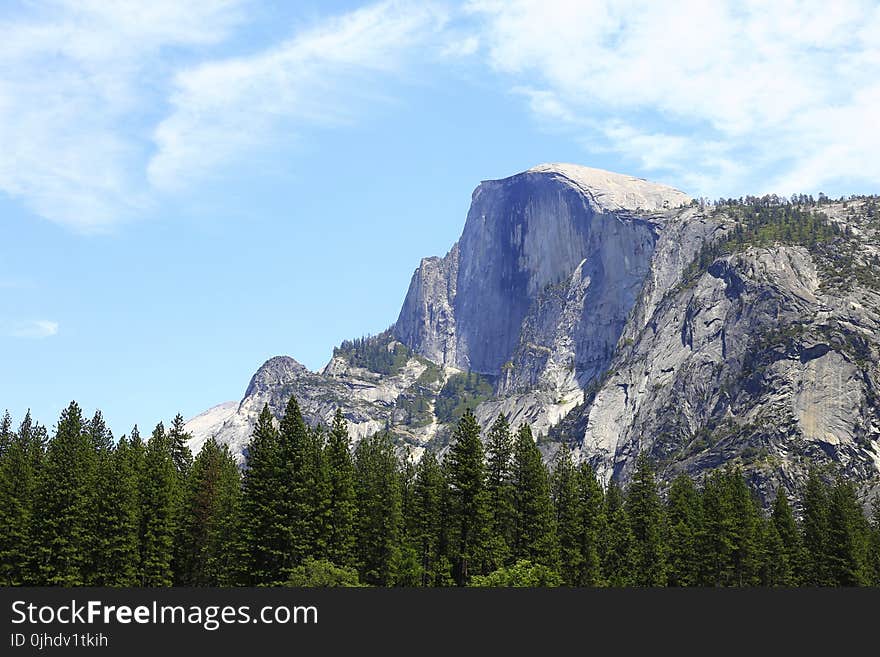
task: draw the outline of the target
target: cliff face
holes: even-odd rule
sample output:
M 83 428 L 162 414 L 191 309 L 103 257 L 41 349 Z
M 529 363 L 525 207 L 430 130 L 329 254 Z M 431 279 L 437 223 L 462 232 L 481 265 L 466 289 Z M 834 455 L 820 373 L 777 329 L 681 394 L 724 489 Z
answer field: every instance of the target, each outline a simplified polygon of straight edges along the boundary
M 343 345 L 321 373 L 311 372 L 288 357 L 271 358 L 254 376 L 238 406 L 222 405 L 190 421 L 195 449 L 212 433 L 241 455 L 264 402 L 279 417 L 290 395 L 295 393 L 309 422 L 327 424 L 337 406 L 343 409 L 355 439 L 388 428 L 412 456 L 446 445 L 455 421 L 448 408 L 471 404 L 484 427 L 504 412 L 513 425 L 530 422 L 548 459 L 566 442 L 605 477 L 627 479 L 638 451 L 650 452 L 666 478 L 683 471 L 695 474 L 728 462 L 743 466 L 759 490 L 797 486 L 811 464 L 832 463 L 869 487 L 880 470 L 880 421 L 879 416 L 880 241 L 873 200 L 823 204 L 821 220 L 783 219 L 784 238 L 770 240 L 766 231 L 744 240 L 740 234 L 747 222 L 736 206 L 701 207 L 677 190 L 631 177 L 570 165 L 543 165 L 506 179 L 482 182 L 475 191 L 462 235 L 444 258 L 425 258 L 415 272 L 397 321 L 389 331 L 361 345 Z M 820 223 L 828 244 L 810 235 Z M 707 245 L 730 244 L 707 258 Z

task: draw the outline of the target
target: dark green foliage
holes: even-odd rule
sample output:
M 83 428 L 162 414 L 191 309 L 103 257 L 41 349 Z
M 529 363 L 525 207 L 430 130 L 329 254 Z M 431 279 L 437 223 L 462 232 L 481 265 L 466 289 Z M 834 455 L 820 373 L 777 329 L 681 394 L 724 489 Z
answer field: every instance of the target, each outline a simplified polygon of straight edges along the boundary
M 449 454 L 447 471 L 450 496 L 449 526 L 451 541 L 451 558 L 453 565 L 453 575 L 458 585 L 466 585 L 473 574 L 479 574 L 486 559 L 486 543 L 491 519 L 485 482 L 485 464 L 479 424 L 471 411 L 467 410 L 459 422 L 455 432 Z
M 636 469 L 626 495 L 626 509 L 630 524 L 633 542 L 633 562 L 632 584 L 639 586 L 663 586 L 666 582 L 666 562 L 663 508 L 654 478 L 653 469 L 646 455 L 640 454 L 637 459 Z
M 634 560 L 632 530 L 625 506 L 623 493 L 617 483 L 612 480 L 606 492 L 604 513 L 607 524 L 602 547 L 602 569 L 603 579 L 606 584 L 613 587 L 629 586 L 633 585 L 632 576 Z
M 290 527 L 291 514 L 286 463 L 279 433 L 275 427 L 268 406 L 264 406 L 256 424 L 248 452 L 248 466 L 244 474 L 243 485 L 242 511 L 240 523 L 245 579 L 250 585 L 280 585 L 289 577 L 292 542 Z
M 400 372 L 412 356 L 411 350 L 401 343 L 395 341 L 389 329 L 378 335 L 343 341 L 339 347 L 334 348 L 333 356 L 344 358 L 351 365 L 364 368 L 373 372 L 385 375 L 394 375 Z
M 417 466 L 413 488 L 412 518 L 409 524 L 411 542 L 415 549 L 420 569 L 420 585 L 425 586 L 443 586 L 451 583 L 450 574 L 451 566 L 446 556 L 446 540 L 448 489 L 444 472 L 433 453 L 426 453 Z
M 294 567 L 286 584 L 291 587 L 319 587 L 323 588 L 338 587 L 357 587 L 361 585 L 359 581 L 357 571 L 353 568 L 339 566 L 329 560 L 316 560 L 310 557 L 300 565 Z
M 554 569 L 541 564 L 535 564 L 527 560 L 519 560 L 512 566 L 499 569 L 485 576 L 475 576 L 472 581 L 472 587 L 555 587 L 563 584 L 561 577 Z
M 579 466 L 580 504 L 582 515 L 583 532 L 581 536 L 582 542 L 581 553 L 583 558 L 581 573 L 577 584 L 583 586 L 599 586 L 602 581 L 602 562 L 601 558 L 602 542 L 607 527 L 605 511 L 605 496 L 592 467 L 587 463 L 583 463 Z
M 161 421 L 154 430 L 147 444 L 144 457 L 144 465 L 140 478 L 141 526 L 141 563 L 140 586 L 170 586 L 174 582 L 172 566 L 175 539 L 178 532 L 183 490 L 183 482 L 174 464 L 172 447 Z
M 559 549 L 559 570 L 563 583 L 569 586 L 576 586 L 582 583 L 585 560 L 583 552 L 585 542 L 583 536 L 585 528 L 581 491 L 583 486 L 580 481 L 581 472 L 576 468 L 572 460 L 570 451 L 565 446 L 558 457 L 552 478 L 552 495 L 556 513 L 556 520 Z
M 486 480 L 487 502 L 491 517 L 487 541 L 487 557 L 489 561 L 489 567 L 496 569 L 508 561 L 513 549 L 514 537 L 514 490 L 512 476 L 513 441 L 507 419 L 502 413 L 495 421 L 487 434 L 486 449 Z
M 41 427 L 34 425 L 28 412 L 17 433 L 11 432 L 12 420 L 7 412 L 0 424 L 0 443 L 2 447 L 0 454 L 0 585 L 7 586 L 26 584 L 35 580 L 28 568 L 32 553 L 32 520 L 34 512 L 34 498 L 39 480 L 42 457 L 42 436 L 46 431 Z
M 74 401 L 61 414 L 55 434 L 49 444 L 35 494 L 33 533 L 33 577 L 36 582 L 46 585 L 75 586 L 89 584 L 90 559 L 93 542 L 92 502 L 94 498 L 96 461 L 92 443 L 80 408 Z
M 170 428 L 168 432 L 168 439 L 175 468 L 181 477 L 185 478 L 193 464 L 193 457 L 187 443 L 192 437 L 185 429 L 185 423 L 183 417 L 178 413 L 173 420 Z
M 554 569 L 558 569 L 558 550 L 554 509 L 551 498 L 548 473 L 528 425 L 522 425 L 518 431 L 514 448 L 512 478 L 514 489 L 514 528 L 513 557 L 515 561 L 526 560 Z
M 492 398 L 493 390 L 491 382 L 481 374 L 470 372 L 450 376 L 442 387 L 435 403 L 434 413 L 439 421 L 445 423 L 458 422 L 468 409 L 476 408 L 479 404 Z
M 235 583 L 237 564 L 237 530 L 236 523 L 239 517 L 241 501 L 241 483 L 238 469 L 227 447 L 218 445 L 212 437 L 203 446 L 191 468 L 187 483 L 181 525 L 182 543 L 181 552 L 182 584 L 190 586 L 228 586 Z
M 398 473 L 398 462 L 390 436 L 383 432 L 362 440 L 356 448 L 354 457 L 356 489 L 358 508 L 356 550 L 361 581 L 369 585 L 388 586 L 396 583 L 400 566 L 401 556 L 402 515 L 400 483 Z
M 360 441 L 352 459 L 345 419 L 337 412 L 330 432 L 306 427 L 295 399 L 290 400 L 279 432 L 266 406 L 255 426 L 243 480 L 228 449 L 209 439 L 193 462 L 188 460 L 182 420 L 167 434 L 160 422 L 145 446 L 136 427 L 115 445 L 100 412 L 87 422 L 75 402 L 63 411 L 52 440 L 28 415 L 15 433 L 8 413 L 0 422 L 0 585 L 195 586 L 265 585 L 312 586 L 559 586 L 880 586 L 880 499 L 875 499 L 870 521 L 852 483 L 812 472 L 800 497 L 801 521 L 781 489 L 765 515 L 739 469 L 711 471 L 700 488 L 684 474 L 673 481 L 662 503 L 649 461 L 642 456 L 626 489 L 612 479 L 604 493 L 589 463 L 575 464 L 567 448 L 559 454 L 551 477 L 527 425 L 520 428 L 513 443 L 505 418 L 499 418 L 487 434 L 487 455 L 484 459 L 481 429 L 472 413 L 464 413 L 443 463 L 428 451 L 417 465 L 400 459 L 387 432 Z
M 328 522 L 325 553 L 330 561 L 342 567 L 354 566 L 356 562 L 355 553 L 355 523 L 357 512 L 357 502 L 355 488 L 354 467 L 349 448 L 349 434 L 346 420 L 338 408 L 324 453 L 327 481 L 327 518 Z

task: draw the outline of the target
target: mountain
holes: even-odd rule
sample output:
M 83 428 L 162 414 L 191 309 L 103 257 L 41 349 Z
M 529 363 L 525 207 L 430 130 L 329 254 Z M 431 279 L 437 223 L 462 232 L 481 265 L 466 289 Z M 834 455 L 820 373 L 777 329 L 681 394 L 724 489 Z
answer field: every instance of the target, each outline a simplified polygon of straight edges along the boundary
M 794 490 L 812 464 L 831 464 L 867 486 L 875 485 L 880 469 L 880 382 L 878 328 L 880 317 L 880 230 L 876 196 L 842 200 L 763 197 L 706 204 L 672 188 L 633 177 L 569 164 L 545 164 L 505 179 L 484 181 L 476 188 L 461 237 L 444 257 L 424 258 L 416 269 L 396 323 L 381 335 L 340 344 L 322 372 L 311 372 L 288 356 L 272 358 L 257 371 L 238 407 L 222 405 L 190 420 L 194 449 L 210 434 L 243 454 L 256 417 L 265 402 L 278 417 L 290 395 L 296 393 L 308 421 L 327 424 L 338 405 L 348 417 L 355 440 L 386 427 L 415 458 L 425 449 L 443 449 L 463 408 L 472 406 L 484 427 L 505 412 L 513 425 L 530 422 L 548 459 L 566 442 L 605 478 L 627 479 L 640 450 L 650 453 L 665 478 L 685 470 L 693 475 L 729 462 L 743 466 L 757 489 L 765 494 L 780 484 Z

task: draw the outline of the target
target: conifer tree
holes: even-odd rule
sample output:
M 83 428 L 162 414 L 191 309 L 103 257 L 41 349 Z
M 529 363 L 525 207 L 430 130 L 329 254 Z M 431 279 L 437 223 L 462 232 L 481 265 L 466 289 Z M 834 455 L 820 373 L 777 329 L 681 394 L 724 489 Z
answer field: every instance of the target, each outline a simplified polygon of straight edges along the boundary
M 35 495 L 33 556 L 35 582 L 46 585 L 77 586 L 87 584 L 90 551 L 93 541 L 90 530 L 92 526 L 90 521 L 95 483 L 95 455 L 80 408 L 74 401 L 62 411 L 54 436 L 49 444 Z
M 182 558 L 183 584 L 190 586 L 228 586 L 235 583 L 236 565 L 236 521 L 240 514 L 241 482 L 237 466 L 226 445 L 221 446 L 212 438 L 206 441 L 191 467 L 187 485 L 182 522 L 183 550 Z
M 2 418 L 0 418 L 0 457 L 1 459 L 10 445 L 13 439 L 12 418 L 8 410 L 6 410 Z
M 869 527 L 856 496 L 855 488 L 851 482 L 839 477 L 830 492 L 829 501 L 828 544 L 828 574 L 833 586 L 864 586 L 869 584 L 871 579 L 868 568 Z
M 3 451 L 0 455 L 0 586 L 34 584 L 34 579 L 28 566 L 32 555 L 32 520 L 34 512 L 34 498 L 39 479 L 42 456 L 41 427 L 33 425 L 29 410 L 16 433 L 11 432 L 11 417 L 7 414 L 4 418 L 0 430 L 3 434 Z
M 803 549 L 801 543 L 799 531 L 787 496 L 781 485 L 777 490 L 771 514 L 770 522 L 773 524 L 781 542 L 787 570 L 778 584 L 782 586 L 795 586 L 799 583 L 803 567 Z
M 287 517 L 286 524 L 290 538 L 289 567 L 300 564 L 308 557 L 319 557 L 318 546 L 323 519 L 323 514 L 316 504 L 320 494 L 321 480 L 319 439 L 306 425 L 296 399 L 291 396 L 280 424 L 280 441 L 286 480 L 287 496 Z
M 154 430 L 146 446 L 144 457 L 144 465 L 140 480 L 141 522 L 141 567 L 140 578 L 142 586 L 171 586 L 174 582 L 173 566 L 175 541 L 178 530 L 181 501 L 181 481 L 173 460 L 173 451 L 161 421 Z
M 383 431 L 360 441 L 354 453 L 356 490 L 358 511 L 356 547 L 360 580 L 367 584 L 378 586 L 388 586 L 396 583 L 400 564 L 401 514 L 401 498 L 396 455 L 389 435 Z
M 602 541 L 606 531 L 605 501 L 604 494 L 592 466 L 585 462 L 579 466 L 579 478 L 583 529 L 581 553 L 583 557 L 583 568 L 578 584 L 584 586 L 599 586 L 602 581 L 602 563 L 601 559 Z
M 329 528 L 326 553 L 329 560 L 338 566 L 349 567 L 356 565 L 355 545 L 356 496 L 354 478 L 354 468 L 349 447 L 350 440 L 347 423 L 340 409 L 337 409 L 325 450 L 324 462 L 326 463 L 328 486 L 328 518 Z
M 552 493 L 556 514 L 556 522 L 559 547 L 560 574 L 564 585 L 577 586 L 582 583 L 585 559 L 583 554 L 585 525 L 581 494 L 582 486 L 580 479 L 581 473 L 573 464 L 570 449 L 565 445 L 560 451 L 552 477 Z
M 469 408 L 458 423 L 448 457 L 448 481 L 450 488 L 450 530 L 452 535 L 451 556 L 455 581 L 460 585 L 466 585 L 472 575 L 482 574 L 487 559 L 486 542 L 490 520 L 487 491 L 485 485 L 485 465 L 479 425 Z
M 487 547 L 490 569 L 495 570 L 508 562 L 513 550 L 513 538 L 514 516 L 513 507 L 514 491 L 512 481 L 512 467 L 513 441 L 506 415 L 500 414 L 487 433 L 486 450 L 486 488 L 491 519 Z
M 701 532 L 702 518 L 702 505 L 700 494 L 691 478 L 685 474 L 681 474 L 673 481 L 668 494 L 666 515 L 668 528 L 668 585 L 681 587 L 697 585 L 699 576 L 699 559 L 698 540 Z
M 803 583 L 809 586 L 828 586 L 833 583 L 829 573 L 829 509 L 828 488 L 816 469 L 810 471 L 803 497 L 803 517 L 802 526 L 805 567 Z
M 185 480 L 193 463 L 193 458 L 192 453 L 187 444 L 192 439 L 192 435 L 186 432 L 184 418 L 178 413 L 173 420 L 167 436 L 175 469 L 181 477 L 181 481 Z
M 124 435 L 114 448 L 108 448 L 99 454 L 97 497 L 94 509 L 97 531 L 97 539 L 93 547 L 93 584 L 97 586 L 137 586 L 140 556 L 139 551 L 140 516 L 139 481 L 139 470 L 131 442 Z
M 731 536 L 733 548 L 732 553 L 732 579 L 728 585 L 740 587 L 760 584 L 760 572 L 763 559 L 762 548 L 762 516 L 756 500 L 740 470 L 731 470 L 724 473 L 725 484 L 728 488 L 732 506 L 732 531 Z
M 252 585 L 280 585 L 287 581 L 291 565 L 292 539 L 290 525 L 290 502 L 288 486 L 289 480 L 280 436 L 274 425 L 273 416 L 265 404 L 256 422 L 247 456 L 247 467 L 244 474 L 240 522 L 245 581 Z
M 626 494 L 626 508 L 632 532 L 634 565 L 632 576 L 632 583 L 637 586 L 663 586 L 666 582 L 666 564 L 663 508 L 655 480 L 652 467 L 646 455 L 642 453 L 637 457 L 636 468 Z
M 535 564 L 546 566 L 554 570 L 558 570 L 558 548 L 554 513 L 549 487 L 548 474 L 540 452 L 533 438 L 529 426 L 524 424 L 518 431 L 514 447 L 513 468 L 514 503 L 514 561 L 528 560 Z
M 631 586 L 634 560 L 633 549 L 633 539 L 631 525 L 626 511 L 623 493 L 617 483 L 612 480 L 609 485 L 605 495 L 605 516 L 607 520 L 607 526 L 602 553 L 603 579 L 608 586 L 615 587 Z
M 447 486 L 444 474 L 433 453 L 427 452 L 422 457 L 417 467 L 414 485 L 412 536 L 420 566 L 422 586 L 441 586 L 447 584 L 450 570 L 444 551 L 445 499 Z

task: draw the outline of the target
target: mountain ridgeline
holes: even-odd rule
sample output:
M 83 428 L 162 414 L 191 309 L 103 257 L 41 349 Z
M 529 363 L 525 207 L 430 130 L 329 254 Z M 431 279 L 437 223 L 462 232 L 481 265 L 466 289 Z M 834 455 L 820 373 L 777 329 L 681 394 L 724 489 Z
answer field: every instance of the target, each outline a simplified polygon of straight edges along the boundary
M 630 482 L 640 453 L 656 464 L 658 480 L 667 484 L 682 472 L 699 479 L 723 465 L 737 466 L 766 505 L 779 487 L 796 497 L 803 491 L 811 466 L 830 467 L 853 483 L 862 497 L 877 491 L 880 462 L 880 213 L 877 197 L 751 197 L 708 202 L 646 180 L 573 165 L 550 163 L 502 180 L 485 181 L 476 188 L 461 238 L 444 257 L 424 258 L 415 272 L 396 323 L 380 335 L 343 342 L 321 372 L 312 372 L 289 357 L 270 358 L 254 375 L 242 401 L 218 406 L 187 422 L 193 452 L 212 436 L 243 464 L 256 421 L 265 404 L 278 422 L 291 395 L 296 395 L 307 424 L 329 426 L 338 407 L 347 421 L 354 443 L 381 431 L 391 435 L 398 451 L 418 460 L 425 452 L 447 453 L 457 422 L 470 407 L 482 428 L 504 415 L 513 427 L 529 424 L 548 463 L 563 449 L 593 469 L 603 485 Z

